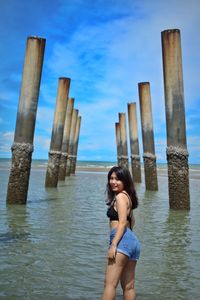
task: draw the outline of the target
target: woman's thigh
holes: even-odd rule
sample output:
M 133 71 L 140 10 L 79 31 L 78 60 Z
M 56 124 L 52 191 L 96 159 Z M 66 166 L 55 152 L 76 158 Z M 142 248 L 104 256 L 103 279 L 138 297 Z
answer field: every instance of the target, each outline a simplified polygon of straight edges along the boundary
M 120 278 L 122 288 L 125 289 L 127 289 L 134 288 L 135 274 L 135 270 L 137 261 L 129 260 L 128 261 L 124 268 Z
M 106 269 L 105 284 L 111 284 L 116 287 L 120 279 L 124 269 L 128 262 L 128 258 L 126 255 L 117 252 L 115 259 L 116 260 L 108 260 L 108 264 Z

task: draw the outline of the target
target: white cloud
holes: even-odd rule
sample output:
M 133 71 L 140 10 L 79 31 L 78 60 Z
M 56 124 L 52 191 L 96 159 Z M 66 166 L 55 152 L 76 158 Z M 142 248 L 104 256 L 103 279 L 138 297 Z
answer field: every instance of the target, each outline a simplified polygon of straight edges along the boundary
M 19 94 L 17 90 L 17 92 L 15 91 L 10 91 L 6 89 L 3 89 L 0 94 L 0 101 L 4 102 L 3 101 L 5 102 L 3 103 L 10 103 L 10 104 L 14 102 L 19 99 Z
M 14 132 L 9 131 L 7 132 L 0 132 L 0 152 L 2 155 L 6 154 L 11 153 L 11 147 L 13 142 L 14 136 Z
M 50 143 L 50 138 L 47 138 L 43 136 L 37 135 L 36 135 L 34 139 L 34 147 L 35 151 L 43 151 L 41 152 L 46 151 L 48 154 Z
M 155 137 L 155 143 L 158 159 L 165 157 L 166 132 L 163 77 L 162 64 L 161 31 L 170 28 L 180 28 L 182 41 L 183 65 L 187 127 L 189 134 L 194 134 L 196 139 L 199 134 L 193 120 L 198 120 L 199 95 L 200 41 L 197 37 L 199 29 L 200 2 L 196 0 L 163 1 L 153 0 L 136 1 L 126 0 L 126 6 L 123 0 L 111 1 L 96 1 L 91 6 L 91 1 L 83 1 L 76 0 L 72 2 L 62 0 L 56 8 L 53 18 L 48 22 L 47 31 L 48 37 L 45 61 L 36 124 L 35 145 L 43 144 L 45 152 L 47 150 L 50 139 L 57 92 L 58 77 L 66 76 L 71 78 L 70 96 L 75 98 L 75 108 L 79 109 L 79 113 L 82 117 L 80 143 L 80 150 L 83 158 L 84 152 L 93 151 L 92 157 L 99 157 L 107 150 L 115 152 L 115 123 L 118 119 L 118 112 L 127 112 L 127 103 L 136 101 L 137 107 L 139 139 L 141 143 L 141 132 L 138 93 L 138 82 L 149 81 L 151 85 L 151 94 L 153 117 L 153 125 Z M 5 89 L 0 95 L 1 99 L 9 103 L 11 99 L 18 100 L 17 92 Z M 20 77 L 17 73 L 11 76 L 12 82 L 18 82 Z M 198 157 L 198 149 L 194 146 L 192 152 L 193 157 Z
M 72 91 L 81 95 L 88 89 L 88 82 L 92 91 L 92 95 L 88 100 L 96 101 L 96 95 L 103 95 L 107 94 L 108 99 L 115 97 L 116 102 L 121 101 L 121 107 L 130 100 L 138 99 L 137 83 L 141 81 L 150 81 L 152 89 L 152 103 L 156 120 L 158 119 L 158 123 L 162 121 L 164 116 L 164 93 L 163 88 L 161 47 L 160 32 L 171 24 L 175 24 L 173 20 L 176 20 L 176 24 L 180 23 L 176 13 L 176 4 L 173 11 L 168 8 L 167 12 L 168 18 L 163 18 L 161 11 L 166 12 L 166 5 L 157 6 L 154 0 L 149 8 L 147 1 L 140 9 L 147 13 L 147 19 L 135 19 L 129 16 L 116 20 L 112 20 L 99 27 L 87 25 L 80 28 L 71 38 L 67 44 L 56 43 L 53 56 L 49 61 L 49 68 L 59 75 L 68 71 L 74 81 L 74 88 L 72 85 Z M 95 56 L 100 56 L 99 61 L 95 60 Z M 85 104 L 87 108 L 87 101 Z
M 200 154 L 200 140 L 199 136 L 189 136 L 187 140 L 188 150 L 189 148 L 191 152 L 192 151 L 194 150 L 199 152 Z
M 48 107 L 43 106 L 39 106 L 37 111 L 36 126 L 36 132 L 38 131 L 42 131 L 43 133 L 47 135 L 51 135 L 53 123 L 53 119 L 54 115 L 55 107 L 50 108 Z

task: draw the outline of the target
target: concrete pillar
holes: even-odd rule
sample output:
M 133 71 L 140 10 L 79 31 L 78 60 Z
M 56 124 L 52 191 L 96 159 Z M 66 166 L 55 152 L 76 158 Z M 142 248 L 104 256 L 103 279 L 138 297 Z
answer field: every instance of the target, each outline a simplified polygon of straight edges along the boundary
M 75 174 L 76 166 L 77 158 L 78 144 L 80 132 L 81 118 L 81 117 L 80 115 L 77 119 L 75 133 L 74 142 L 73 153 L 73 157 L 71 165 L 71 174 Z
M 48 165 L 47 167 L 45 183 L 45 187 L 57 187 L 59 172 L 60 159 L 61 155 L 61 151 L 63 136 L 64 126 L 66 114 L 67 103 L 70 83 L 70 79 L 68 78 L 59 78 L 59 79 L 56 102 L 56 107 L 54 117 L 52 132 L 50 148 L 49 153 Z
M 164 78 L 165 100 L 167 131 L 167 156 L 168 166 L 169 188 L 169 200 L 170 208 L 175 209 L 190 209 L 189 179 L 188 154 L 187 148 L 186 135 L 185 115 L 184 98 L 183 76 L 182 67 L 182 60 L 181 45 L 180 30 L 176 29 L 166 30 L 161 33 L 162 39 L 163 68 Z
M 7 204 L 26 204 L 28 190 L 33 148 L 33 142 L 36 116 L 39 94 L 40 85 L 43 61 L 45 46 L 45 39 L 37 37 L 28 37 L 26 47 L 25 59 L 24 64 L 21 87 L 17 116 L 14 140 L 12 147 L 12 163 L 11 167 L 7 193 Z
M 74 161 L 73 151 L 74 145 L 74 141 L 76 126 L 78 115 L 78 111 L 77 109 L 73 109 L 71 125 L 70 132 L 69 145 L 68 149 L 68 153 L 66 169 L 66 176 L 70 176 L 71 172 L 71 167 L 73 159 Z
M 139 147 L 138 134 L 137 115 L 136 108 L 136 104 L 135 102 L 133 103 L 128 103 L 128 112 L 129 128 L 130 142 L 131 158 L 131 162 L 132 174 L 134 182 L 140 183 L 141 181 L 141 167 L 140 162 Z
M 145 180 L 146 190 L 158 190 L 157 175 L 157 171 L 155 151 L 154 140 L 154 136 L 152 118 L 151 98 L 150 93 L 150 86 L 149 82 L 138 83 L 139 93 L 140 108 L 141 116 L 142 138 L 143 140 L 143 156 L 144 162 Z
M 115 123 L 116 140 L 117 150 L 117 160 L 119 166 L 120 164 L 120 162 L 122 154 L 121 143 L 120 128 L 118 121 L 117 123 Z
M 60 161 L 59 174 L 59 180 L 63 181 L 65 180 L 66 170 L 67 160 L 69 143 L 70 131 L 72 116 L 73 109 L 74 105 L 74 98 L 70 98 L 68 99 L 67 108 L 65 121 L 64 130 L 62 144 Z
M 125 113 L 119 113 L 119 122 L 120 130 L 121 144 L 121 148 L 122 154 L 120 158 L 120 166 L 124 167 L 129 168 L 128 157 L 128 151 L 127 140 L 126 123 L 126 117 Z

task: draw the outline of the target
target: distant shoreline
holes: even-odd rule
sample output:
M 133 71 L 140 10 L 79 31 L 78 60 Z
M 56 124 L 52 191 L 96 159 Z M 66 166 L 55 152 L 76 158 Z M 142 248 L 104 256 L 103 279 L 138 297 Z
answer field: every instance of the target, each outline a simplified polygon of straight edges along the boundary
M 76 169 L 77 172 L 92 172 L 109 173 L 107 172 L 111 169 L 110 168 L 104 167 L 97 167 L 99 168 L 91 167 L 85 167 L 77 166 Z M 189 175 L 190 179 L 200 179 L 200 174 L 198 170 L 189 170 Z M 157 168 L 157 175 L 162 177 L 166 177 L 168 176 L 167 172 L 167 168 L 166 170 Z M 143 173 L 143 168 L 141 170 Z
M 111 167 L 117 164 L 115 163 L 117 162 L 111 162 L 85 161 L 79 161 L 77 162 L 76 171 L 79 172 L 90 172 L 101 173 L 105 173 L 107 174 Z M 191 164 L 189 167 L 189 175 L 190 179 L 200 179 L 200 165 L 196 164 Z M 48 162 L 47 160 L 32 160 L 31 169 L 34 170 L 46 170 Z M 167 179 L 167 163 L 165 163 L 161 164 L 157 163 L 157 171 L 158 177 L 166 177 Z M 8 170 L 10 169 L 11 159 L 8 159 L 0 158 L 0 170 Z M 141 168 L 142 174 L 144 171 L 144 167 L 142 163 Z

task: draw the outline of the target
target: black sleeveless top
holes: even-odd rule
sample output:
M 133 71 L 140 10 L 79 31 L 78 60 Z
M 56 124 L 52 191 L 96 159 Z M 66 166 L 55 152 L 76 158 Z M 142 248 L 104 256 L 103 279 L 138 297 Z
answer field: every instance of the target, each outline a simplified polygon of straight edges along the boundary
M 110 206 L 107 211 L 107 216 L 110 220 L 111 221 L 119 221 L 118 211 L 117 213 L 116 209 L 115 211 L 114 204 L 116 200 L 114 200 L 112 204 Z M 127 222 L 128 220 L 131 225 L 131 212 L 127 217 Z M 128 196 L 128 197 L 131 202 L 129 195 L 127 193 L 123 193 Z

